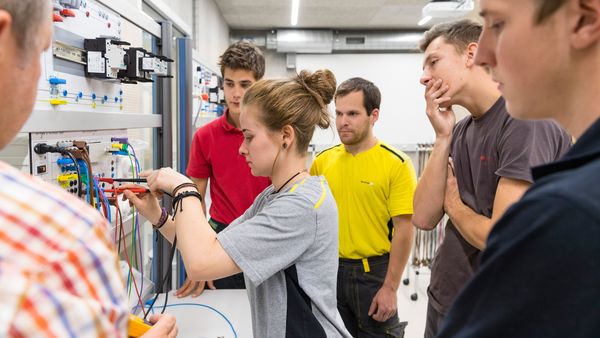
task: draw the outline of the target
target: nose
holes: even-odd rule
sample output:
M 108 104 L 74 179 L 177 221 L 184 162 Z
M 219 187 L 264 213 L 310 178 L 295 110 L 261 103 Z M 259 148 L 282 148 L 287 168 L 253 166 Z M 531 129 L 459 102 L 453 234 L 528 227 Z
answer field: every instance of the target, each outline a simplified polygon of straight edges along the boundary
M 492 68 L 496 66 L 495 53 L 493 44 L 490 37 L 485 28 L 484 28 L 478 42 L 478 47 L 475 56 L 474 60 L 475 64 L 483 67 Z
M 238 99 L 242 97 L 244 93 L 244 90 L 241 86 L 237 85 L 236 84 L 233 90 L 233 96 Z
M 423 73 L 420 79 L 420 83 L 425 86 L 431 81 L 432 77 L 427 71 L 423 71 Z
M 244 145 L 243 141 L 238 150 L 238 151 L 240 155 L 245 156 L 245 150 L 246 150 L 244 146 Z
M 338 115 L 337 119 L 336 124 L 337 125 L 341 127 L 348 126 L 348 120 L 347 115 L 343 114 L 339 115 Z

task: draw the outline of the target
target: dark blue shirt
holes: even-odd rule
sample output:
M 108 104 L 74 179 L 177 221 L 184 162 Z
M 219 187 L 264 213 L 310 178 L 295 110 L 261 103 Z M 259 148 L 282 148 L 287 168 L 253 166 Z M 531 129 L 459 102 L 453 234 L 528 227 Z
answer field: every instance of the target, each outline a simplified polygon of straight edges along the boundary
M 480 268 L 471 281 L 461 293 L 449 312 L 439 337 L 562 337 L 600 337 L 600 119 L 584 133 L 565 156 L 559 161 L 533 169 L 534 183 L 521 200 L 511 207 L 493 228 L 488 239 L 487 248 L 482 254 Z

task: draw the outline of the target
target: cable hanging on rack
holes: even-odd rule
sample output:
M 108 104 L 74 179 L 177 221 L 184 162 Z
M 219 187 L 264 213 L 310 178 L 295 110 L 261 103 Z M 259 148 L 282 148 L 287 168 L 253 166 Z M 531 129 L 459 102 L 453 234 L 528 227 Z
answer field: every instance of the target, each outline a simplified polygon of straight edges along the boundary
M 409 285 L 410 270 L 413 270 L 415 274 L 415 281 L 413 284 L 413 292 L 410 297 L 414 301 L 418 300 L 417 287 L 417 277 L 423 268 L 430 268 L 436 253 L 444 237 L 444 225 L 446 221 L 446 216 L 444 216 L 434 229 L 428 231 L 416 229 L 414 237 L 414 243 L 409 264 L 406 270 L 407 275 L 403 280 L 403 285 Z M 417 144 L 417 175 L 420 178 L 433 149 L 433 144 Z

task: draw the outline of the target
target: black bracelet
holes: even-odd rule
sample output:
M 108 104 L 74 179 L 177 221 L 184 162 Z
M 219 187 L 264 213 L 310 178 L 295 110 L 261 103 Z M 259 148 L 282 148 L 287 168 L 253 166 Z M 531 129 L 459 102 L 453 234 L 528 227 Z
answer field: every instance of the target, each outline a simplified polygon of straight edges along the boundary
M 183 188 L 188 187 L 193 188 L 196 190 L 198 189 L 196 185 L 194 183 L 190 182 L 186 182 L 179 185 L 174 189 L 173 190 L 171 195 L 174 197 L 175 197 L 178 191 Z
M 174 222 L 179 206 L 179 211 L 183 211 L 182 201 L 184 198 L 192 196 L 198 198 L 200 202 L 202 202 L 202 198 L 200 194 L 196 191 L 184 191 L 174 196 L 172 204 L 173 210 L 173 214 L 172 219 Z
M 153 224 L 153 229 L 157 230 L 164 226 L 168 218 L 168 214 L 165 208 L 163 208 L 165 207 L 161 208 L 161 215 L 157 224 Z

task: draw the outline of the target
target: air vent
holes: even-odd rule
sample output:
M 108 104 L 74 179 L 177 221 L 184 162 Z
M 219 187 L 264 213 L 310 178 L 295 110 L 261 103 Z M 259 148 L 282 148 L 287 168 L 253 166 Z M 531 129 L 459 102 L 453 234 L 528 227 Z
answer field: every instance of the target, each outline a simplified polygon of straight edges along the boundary
M 419 31 L 404 31 L 400 32 L 384 31 L 373 31 L 365 33 L 338 31 L 334 37 L 333 50 L 335 52 L 409 52 L 418 50 L 418 43 L 424 34 Z
M 332 53 L 333 37 L 333 32 L 330 30 L 277 30 L 277 52 L 282 53 Z
M 346 37 L 346 44 L 349 45 L 364 45 L 365 43 L 365 37 Z

